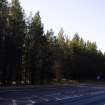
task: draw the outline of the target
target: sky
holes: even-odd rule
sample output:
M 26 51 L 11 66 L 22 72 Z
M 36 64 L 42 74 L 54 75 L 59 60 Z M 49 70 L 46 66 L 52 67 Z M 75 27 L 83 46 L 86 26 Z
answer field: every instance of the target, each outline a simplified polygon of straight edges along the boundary
M 21 5 L 25 11 L 25 12 L 27 16 L 32 12 L 32 14 L 35 14 L 39 9 L 42 20 L 43 25 L 44 23 L 44 27 L 45 31 L 52 28 L 54 30 L 55 34 L 55 35 L 59 32 L 60 28 L 63 28 L 65 33 L 69 36 L 71 37 L 76 33 L 78 33 L 80 37 L 82 37 L 85 41 L 88 40 L 92 41 L 97 43 L 98 49 L 99 49 L 103 52 L 105 52 L 105 0 L 20 0 L 21 4 Z

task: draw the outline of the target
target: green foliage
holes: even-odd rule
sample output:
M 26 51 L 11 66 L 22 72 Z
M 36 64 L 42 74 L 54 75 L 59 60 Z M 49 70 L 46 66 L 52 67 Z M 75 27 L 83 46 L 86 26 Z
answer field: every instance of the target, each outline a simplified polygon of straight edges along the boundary
M 12 0 L 11 7 L 10 8 L 9 17 L 10 31 L 11 31 L 15 41 L 17 42 L 17 44 L 16 42 L 17 46 L 21 48 L 23 44 L 24 40 L 25 32 L 25 22 L 24 13 L 20 5 L 19 0 Z
M 0 34 L 1 32 L 0 36 L 0 40 L 4 37 L 5 37 L 7 25 L 7 21 L 8 11 L 7 3 L 8 4 L 6 0 L 0 0 Z
M 27 59 L 31 59 L 29 61 L 31 62 L 29 62 L 31 73 L 31 80 L 29 80 L 33 83 L 31 84 L 39 84 L 43 82 L 41 81 L 47 81 L 47 74 L 45 74 L 49 71 L 47 71 L 48 67 L 46 67 L 47 61 L 48 63 L 48 58 L 45 58 L 49 55 L 47 55 L 48 53 L 49 52 L 45 50 L 48 48 L 47 43 L 47 39 L 45 35 L 44 37 L 43 25 L 41 21 L 41 18 L 38 11 L 32 19 L 32 21 L 29 27 L 29 31 L 27 36 L 28 36 L 26 40 L 26 45 L 25 45 L 29 53 L 28 52 L 29 58 Z

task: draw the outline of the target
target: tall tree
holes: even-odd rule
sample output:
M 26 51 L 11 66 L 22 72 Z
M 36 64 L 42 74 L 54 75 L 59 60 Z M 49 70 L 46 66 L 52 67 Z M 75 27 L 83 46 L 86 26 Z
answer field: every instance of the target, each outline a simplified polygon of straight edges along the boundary
M 21 81 L 23 76 L 22 77 L 22 73 L 25 71 L 22 71 L 22 60 L 23 48 L 25 33 L 25 27 L 26 27 L 25 23 L 25 19 L 23 10 L 20 4 L 19 0 L 12 0 L 10 9 L 9 14 L 9 30 L 10 34 L 9 38 L 12 43 L 11 43 L 10 48 L 12 50 L 8 50 L 10 55 L 9 56 L 11 57 L 10 62 L 11 60 L 11 65 L 13 65 L 12 69 L 11 70 L 11 75 L 12 75 L 14 76 L 10 76 L 12 77 L 11 81 L 16 81 L 16 77 L 18 82 L 20 82 Z M 12 45 L 13 43 L 13 46 L 11 46 Z
M 45 59 L 46 52 L 45 48 L 46 49 L 45 45 L 46 47 L 46 37 L 44 36 L 43 25 L 41 21 L 41 16 L 40 18 L 39 10 L 32 19 L 32 21 L 29 33 L 30 34 L 32 39 L 31 42 L 31 71 L 32 69 L 31 74 L 31 80 L 32 84 L 38 84 L 42 82 L 43 81 L 42 77 L 43 79 L 44 70 L 43 72 L 44 68 L 43 70 L 44 65 L 44 61 L 46 58 Z
M 59 47 L 63 49 L 65 46 L 65 41 L 63 28 L 61 28 L 58 34 L 58 37 L 57 38 Z
M 0 0 L 0 83 L 2 81 L 3 84 L 6 80 L 6 74 L 5 76 L 6 72 L 5 64 L 6 60 L 6 51 L 5 44 L 6 46 L 5 42 L 7 41 L 5 41 L 7 33 L 7 25 L 8 11 L 8 4 L 7 0 Z
M 0 36 L 0 40 L 1 40 L 6 36 L 3 34 L 6 34 L 6 27 L 7 23 L 8 9 L 8 4 L 7 0 L 0 0 L 0 34 L 1 32 Z

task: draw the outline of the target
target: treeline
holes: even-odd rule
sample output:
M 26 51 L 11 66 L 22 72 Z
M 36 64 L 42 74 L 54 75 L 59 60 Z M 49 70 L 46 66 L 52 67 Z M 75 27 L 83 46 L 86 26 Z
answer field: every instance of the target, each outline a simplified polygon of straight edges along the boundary
M 88 41 L 87 42 L 80 38 L 78 34 L 76 33 L 72 39 L 68 38 L 64 33 L 63 28 L 59 31 L 58 35 L 54 35 L 54 33 L 52 29 L 47 31 L 45 34 L 44 30 L 44 26 L 41 21 L 41 18 L 39 12 L 38 12 L 33 16 L 26 18 L 23 10 L 19 2 L 19 0 L 12 0 L 10 4 L 9 2 L 5 0 L 0 0 L 0 84 L 3 85 L 27 84 L 43 84 L 48 83 L 54 79 L 55 78 L 59 81 L 63 78 L 67 79 L 80 80 L 96 80 L 97 75 L 100 75 L 102 81 L 103 80 L 105 79 L 105 55 L 101 51 L 97 49 L 97 47 L 96 43 Z

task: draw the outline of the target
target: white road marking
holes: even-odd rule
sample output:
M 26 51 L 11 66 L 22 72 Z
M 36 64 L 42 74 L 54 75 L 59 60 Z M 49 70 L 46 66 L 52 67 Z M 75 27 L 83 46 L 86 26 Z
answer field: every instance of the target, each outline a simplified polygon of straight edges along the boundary
M 17 100 L 13 99 L 12 100 L 13 105 L 17 105 L 16 101 Z
M 26 104 L 29 105 L 34 105 L 36 102 L 32 100 L 29 100 L 30 104 Z
M 45 101 L 48 102 L 49 100 L 48 99 L 43 97 L 39 97 L 40 99 Z
M 85 95 L 75 95 L 73 96 L 66 96 L 62 98 L 60 98 L 56 97 L 56 101 L 64 100 L 69 99 L 80 97 Z
M 56 101 L 64 100 L 69 99 L 75 98 L 79 97 L 77 98 L 87 95 L 85 94 L 80 94 L 80 95 L 68 96 L 62 97 L 64 98 L 55 97 L 56 99 Z M 99 91 L 101 92 L 96 92 L 88 93 L 91 95 L 95 95 L 103 93 L 105 93 L 105 91 Z

